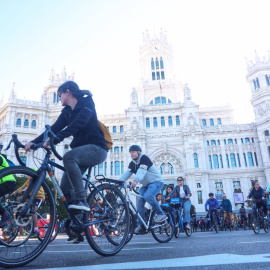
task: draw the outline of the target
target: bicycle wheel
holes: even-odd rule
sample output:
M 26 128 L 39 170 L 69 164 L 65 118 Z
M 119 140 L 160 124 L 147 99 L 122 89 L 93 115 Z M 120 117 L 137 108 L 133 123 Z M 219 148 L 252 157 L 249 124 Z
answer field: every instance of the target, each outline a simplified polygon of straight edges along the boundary
M 180 232 L 179 223 L 176 223 L 175 225 L 174 232 L 175 238 L 178 238 L 180 234 Z
M 36 238 L 30 238 L 33 226 L 33 216 L 32 212 L 25 216 L 20 215 L 26 203 L 20 203 L 16 205 L 14 201 L 14 206 L 11 215 L 13 219 L 1 228 L 0 241 L 4 245 L 0 245 L 0 267 L 17 267 L 22 266 L 30 262 L 39 256 L 45 249 L 48 243 L 53 230 L 54 218 L 51 219 L 46 236 L 41 242 Z M 27 181 L 27 177 L 36 181 L 38 177 L 38 173 L 35 171 L 29 168 L 21 166 L 14 166 L 0 170 L 0 179 L 8 175 L 13 175 L 17 182 L 17 188 L 19 187 Z M 38 212 L 42 212 L 46 211 L 49 212 L 51 217 L 55 217 L 55 202 L 50 188 L 45 180 L 42 184 L 45 196 L 45 201 L 38 210 Z M 12 222 L 13 231 L 18 231 L 14 239 L 12 239 L 11 243 L 7 248 L 4 244 L 7 239 L 4 238 L 6 233 L 10 233 L 11 230 L 9 226 Z
M 269 231 L 269 220 L 267 219 L 263 219 L 263 227 L 265 232 L 268 233 Z
M 42 241 L 47 232 L 48 228 L 48 224 L 50 223 L 50 217 L 48 213 L 46 213 L 42 215 L 42 216 L 38 221 L 38 228 L 39 234 L 38 238 L 41 242 Z M 49 241 L 50 242 L 52 242 L 56 238 L 59 231 L 60 226 L 60 222 L 55 218 L 55 223 L 52 235 Z
M 190 229 L 185 228 L 185 232 L 188 237 L 190 237 L 192 235 L 192 231 L 190 227 Z
M 132 239 L 134 232 L 136 224 L 136 221 L 135 216 L 131 209 L 129 209 L 130 214 L 130 218 L 129 231 L 128 236 L 126 242 L 126 244 Z
M 216 232 L 217 234 L 218 232 L 217 219 L 216 215 L 214 213 L 213 216 L 213 220 L 214 228 Z
M 88 242 L 94 251 L 103 256 L 109 256 L 117 254 L 122 249 L 126 242 L 129 232 L 130 224 L 130 216 L 128 204 L 126 202 L 125 197 L 121 191 L 115 186 L 107 183 L 99 185 L 99 186 L 91 192 L 87 200 L 91 209 L 98 199 L 103 199 L 102 210 L 97 212 L 93 211 L 89 212 L 84 215 L 84 222 L 95 222 L 95 225 L 87 226 L 85 228 L 85 234 Z
M 151 232 L 155 240 L 161 243 L 165 243 L 169 242 L 172 238 L 174 234 L 175 220 L 172 212 L 169 208 L 163 207 L 162 208 L 162 209 L 167 217 L 168 218 L 164 221 L 160 223 L 156 223 L 154 222 L 155 212 L 153 211 L 151 216 L 150 219 Z
M 260 232 L 260 218 L 257 212 L 255 210 L 252 214 L 252 229 L 256 235 L 257 234 Z

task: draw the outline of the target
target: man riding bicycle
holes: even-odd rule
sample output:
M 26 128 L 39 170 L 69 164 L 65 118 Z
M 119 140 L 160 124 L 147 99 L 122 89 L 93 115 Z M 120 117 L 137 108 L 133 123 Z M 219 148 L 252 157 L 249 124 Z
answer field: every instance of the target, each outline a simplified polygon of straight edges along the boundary
M 226 220 L 227 216 L 227 214 L 231 225 L 231 226 L 233 225 L 232 220 L 232 205 L 230 200 L 226 198 L 226 194 L 223 194 L 222 198 L 223 198 L 221 205 L 222 203 L 222 210 L 224 214 L 224 220 Z
M 213 228 L 213 214 L 214 212 L 217 217 L 218 226 L 219 224 L 220 226 L 220 221 L 217 209 L 220 208 L 220 203 L 219 205 L 218 199 L 217 201 L 214 197 L 214 195 L 213 193 L 209 193 L 209 199 L 206 201 L 205 206 L 205 211 L 209 212 L 210 217 L 211 221 L 211 225 Z M 209 204 L 209 211 L 207 208 Z
M 157 223 L 159 223 L 167 219 L 167 217 L 162 210 L 155 198 L 162 188 L 164 184 L 163 178 L 155 166 L 152 162 L 149 157 L 143 154 L 140 146 L 136 145 L 131 145 L 129 150 L 132 160 L 129 165 L 128 170 L 121 175 L 120 180 L 124 181 L 130 178 L 132 174 L 135 174 L 134 180 L 132 181 L 131 188 L 135 188 L 138 183 L 143 184 L 139 191 L 139 196 L 137 206 L 138 212 L 144 220 L 145 214 L 144 204 L 147 202 L 152 206 L 155 211 L 157 215 L 154 221 Z M 140 219 L 138 217 L 138 226 L 133 233 L 138 233 L 143 230 L 143 225 Z

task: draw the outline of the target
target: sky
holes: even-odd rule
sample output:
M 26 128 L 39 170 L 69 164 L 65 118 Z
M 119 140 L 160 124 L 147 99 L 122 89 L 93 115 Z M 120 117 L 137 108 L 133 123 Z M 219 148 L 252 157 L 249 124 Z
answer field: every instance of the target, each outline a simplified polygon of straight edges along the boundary
M 88 89 L 92 91 L 98 115 L 123 113 L 128 106 L 131 89 L 139 84 L 141 77 L 139 59 L 139 48 L 142 44 L 142 33 L 148 30 L 150 35 L 159 34 L 161 28 L 167 32 L 168 41 L 173 51 L 175 73 L 181 82 L 189 84 L 193 101 L 202 107 L 221 106 L 230 103 L 234 110 L 235 123 L 254 123 L 253 109 L 250 103 L 251 95 L 250 87 L 246 80 L 246 59 L 254 60 L 255 50 L 263 57 L 270 48 L 269 21 L 270 0 L 203 0 L 36 0 L 0 0 L 0 96 L 7 100 L 14 81 L 17 97 L 22 99 L 39 100 L 44 88 L 49 84 L 49 77 L 52 69 L 60 74 L 64 67 L 68 74 L 75 73 L 75 80 L 82 89 Z

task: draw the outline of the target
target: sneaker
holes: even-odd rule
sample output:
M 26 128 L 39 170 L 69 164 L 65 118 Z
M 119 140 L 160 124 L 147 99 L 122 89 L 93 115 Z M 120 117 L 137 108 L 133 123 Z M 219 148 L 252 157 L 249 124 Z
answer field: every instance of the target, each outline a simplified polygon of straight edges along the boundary
M 267 216 L 263 216 L 265 217 L 263 218 L 267 220 L 269 218 Z
M 190 230 L 190 225 L 188 224 L 184 227 L 188 230 Z
M 156 218 L 154 220 L 155 223 L 159 223 L 162 222 L 167 219 L 167 216 L 164 214 L 159 214 L 161 215 L 156 215 Z
M 8 216 L 2 216 L 0 223 L 0 227 L 4 227 L 6 224 L 8 222 L 12 220 L 12 216 L 10 215 L 6 215 Z
M 74 209 L 79 210 L 90 211 L 89 205 L 87 204 L 86 200 L 82 200 L 80 201 L 74 201 L 70 206 L 69 204 L 68 209 Z
M 38 238 L 39 236 L 40 235 L 38 231 L 34 231 L 36 232 L 32 232 L 30 236 L 30 238 Z
M 134 233 L 137 234 L 141 233 L 143 229 L 141 225 L 139 225 L 139 226 L 135 228 Z
M 70 244 L 79 244 L 79 243 L 84 241 L 84 239 L 82 235 L 78 235 L 80 236 L 71 236 L 67 239 L 67 243 Z

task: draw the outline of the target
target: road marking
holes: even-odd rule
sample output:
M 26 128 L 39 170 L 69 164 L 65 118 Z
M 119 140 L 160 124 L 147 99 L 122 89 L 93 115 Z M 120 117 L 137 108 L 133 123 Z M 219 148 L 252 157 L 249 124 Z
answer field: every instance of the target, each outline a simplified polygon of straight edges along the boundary
M 203 256 L 189 257 L 170 259 L 160 260 L 144 261 L 134 262 L 120 263 L 106 264 L 96 265 L 80 266 L 76 266 L 76 270 L 89 270 L 89 266 L 93 270 L 104 270 L 111 269 L 109 270 L 138 269 L 148 269 L 171 268 L 175 267 L 179 268 L 183 267 L 215 265 L 239 264 L 256 263 L 270 263 L 270 254 L 241 255 L 229 254 L 216 254 L 214 255 L 207 255 Z M 74 269 L 74 266 L 70 267 L 56 268 L 47 268 L 42 270 L 61 270 Z
M 256 243 L 269 243 L 269 241 L 254 241 L 250 242 L 238 242 L 241 243 L 247 244 L 246 243 L 248 244 L 253 243 L 251 244 Z

